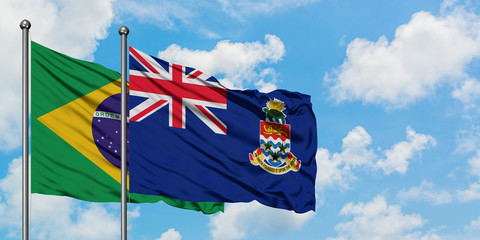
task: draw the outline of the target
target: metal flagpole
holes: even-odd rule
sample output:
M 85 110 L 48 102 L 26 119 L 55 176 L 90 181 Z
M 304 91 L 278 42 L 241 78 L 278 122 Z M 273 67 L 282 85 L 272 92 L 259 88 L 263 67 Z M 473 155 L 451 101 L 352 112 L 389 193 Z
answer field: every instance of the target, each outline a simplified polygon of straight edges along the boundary
M 29 196 L 30 192 L 29 187 L 29 121 L 29 31 L 31 24 L 27 19 L 20 22 L 20 27 L 22 30 L 22 98 L 22 142 L 23 140 L 22 149 L 22 222 L 22 236 L 23 240 L 29 240 Z
M 127 37 L 129 30 L 126 26 L 122 26 L 119 30 L 119 34 L 121 35 L 121 240 L 127 240 L 127 187 L 126 189 L 127 181 Z

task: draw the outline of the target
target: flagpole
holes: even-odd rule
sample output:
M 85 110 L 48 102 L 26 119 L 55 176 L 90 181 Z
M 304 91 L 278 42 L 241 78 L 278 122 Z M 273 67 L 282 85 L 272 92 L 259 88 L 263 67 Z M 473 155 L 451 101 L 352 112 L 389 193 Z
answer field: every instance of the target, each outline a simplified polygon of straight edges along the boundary
M 22 149 L 22 240 L 29 240 L 29 196 L 30 192 L 29 187 L 29 118 L 29 54 L 29 31 L 31 24 L 27 19 L 20 22 L 20 27 L 22 30 L 22 142 L 23 140 Z
M 122 26 L 119 30 L 119 34 L 121 35 L 121 240 L 127 240 L 127 187 L 126 189 L 127 181 L 127 37 L 129 30 L 126 26 Z

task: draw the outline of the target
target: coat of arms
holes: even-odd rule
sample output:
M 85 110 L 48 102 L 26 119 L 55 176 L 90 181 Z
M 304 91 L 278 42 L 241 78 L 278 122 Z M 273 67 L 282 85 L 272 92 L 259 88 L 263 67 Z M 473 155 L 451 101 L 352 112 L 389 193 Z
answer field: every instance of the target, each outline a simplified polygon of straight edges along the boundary
M 285 174 L 291 170 L 298 171 L 301 166 L 301 161 L 296 158 L 290 151 L 291 147 L 291 126 L 286 123 L 286 116 L 283 112 L 285 109 L 285 103 L 275 98 L 274 100 L 269 100 L 263 110 L 266 114 L 266 118 L 265 121 L 260 121 L 260 131 L 259 135 L 260 141 L 260 148 L 249 154 L 250 161 L 253 165 L 262 167 L 267 172 L 278 175 Z

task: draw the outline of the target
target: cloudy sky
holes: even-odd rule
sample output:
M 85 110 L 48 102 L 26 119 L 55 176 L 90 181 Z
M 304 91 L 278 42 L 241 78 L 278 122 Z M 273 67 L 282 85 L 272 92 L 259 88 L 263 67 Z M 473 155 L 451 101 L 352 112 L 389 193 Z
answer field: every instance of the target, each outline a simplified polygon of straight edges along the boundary
M 318 128 L 317 176 L 316 183 L 317 211 L 302 214 L 266 207 L 255 202 L 226 204 L 225 212 L 208 216 L 192 211 L 177 209 L 163 203 L 129 205 L 129 239 L 179 240 L 184 239 L 232 240 L 237 239 L 406 239 L 410 240 L 457 239 L 480 239 L 480 2 L 468 0 L 393 0 L 389 1 L 375 0 L 362 1 L 348 0 L 219 0 L 203 1 L 145 0 L 141 1 L 123 0 L 1 0 L 0 5 L 1 54 L 0 135 L 0 239 L 21 239 L 21 39 L 20 20 L 27 18 L 32 22 L 31 39 L 43 45 L 77 58 L 93 61 L 115 70 L 120 71 L 120 48 L 119 27 L 126 24 L 130 29 L 129 44 L 142 51 L 166 60 L 195 67 L 217 77 L 228 87 L 267 91 L 285 89 L 311 95 Z M 120 204 L 102 204 L 83 202 L 69 198 L 34 194 L 32 199 L 31 239 L 120 239 Z

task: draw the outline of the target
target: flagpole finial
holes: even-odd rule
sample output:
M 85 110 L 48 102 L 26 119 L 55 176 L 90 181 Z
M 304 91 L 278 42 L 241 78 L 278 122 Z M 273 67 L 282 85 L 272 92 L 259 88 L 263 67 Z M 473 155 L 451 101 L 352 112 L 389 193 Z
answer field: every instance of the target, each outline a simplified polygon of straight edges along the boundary
M 121 35 L 127 35 L 129 34 L 129 30 L 128 27 L 124 26 L 122 26 L 121 28 L 120 26 L 119 33 Z
M 27 20 L 25 19 L 21 21 L 20 26 L 21 29 L 26 29 L 24 28 L 29 29 L 30 29 L 31 25 L 31 23 Z

